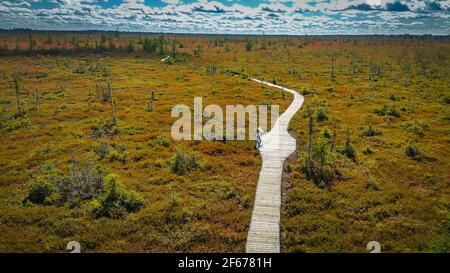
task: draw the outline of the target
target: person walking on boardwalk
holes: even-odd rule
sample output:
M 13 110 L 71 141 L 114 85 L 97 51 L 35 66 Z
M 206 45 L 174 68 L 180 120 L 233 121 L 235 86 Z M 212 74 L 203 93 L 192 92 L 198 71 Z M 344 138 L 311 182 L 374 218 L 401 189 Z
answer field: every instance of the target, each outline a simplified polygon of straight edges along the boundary
M 257 130 L 257 136 L 256 149 L 259 150 L 262 146 L 261 141 L 262 143 L 261 139 L 261 135 L 262 135 L 264 131 L 262 129 L 258 127 Z

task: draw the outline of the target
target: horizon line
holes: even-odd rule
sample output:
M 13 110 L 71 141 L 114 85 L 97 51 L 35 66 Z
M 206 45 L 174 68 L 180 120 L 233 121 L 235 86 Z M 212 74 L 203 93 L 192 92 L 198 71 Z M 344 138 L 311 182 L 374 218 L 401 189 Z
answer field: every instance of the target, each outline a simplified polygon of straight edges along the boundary
M 146 31 L 122 30 L 112 30 L 90 29 L 70 29 L 66 30 L 50 29 L 42 29 L 20 28 L 0 28 L 0 32 L 15 32 L 19 31 L 26 32 L 90 32 L 120 33 L 137 34 L 158 34 L 181 35 L 206 35 L 210 36 L 214 35 L 233 36 L 275 36 L 273 37 L 282 36 L 301 37 L 312 36 L 333 37 L 333 36 L 356 37 L 374 36 L 385 37 L 414 36 L 417 37 L 429 36 L 436 37 L 449 37 L 450 33 L 446 34 L 434 34 L 430 33 L 416 34 L 411 33 L 387 34 L 344 34 L 340 33 L 332 34 L 268 34 L 264 32 L 260 34 L 252 33 L 225 33 L 187 32 L 172 32 L 154 31 L 156 32 Z

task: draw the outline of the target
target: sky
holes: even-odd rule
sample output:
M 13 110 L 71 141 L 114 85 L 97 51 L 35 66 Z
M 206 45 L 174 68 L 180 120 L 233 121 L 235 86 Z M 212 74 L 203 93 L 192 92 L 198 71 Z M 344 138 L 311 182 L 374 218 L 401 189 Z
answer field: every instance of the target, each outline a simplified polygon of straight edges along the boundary
M 446 35 L 450 34 L 450 0 L 309 0 L 135 0 L 0 0 L 0 28 L 27 28 L 45 30 L 111 30 L 153 32 L 180 33 L 237 34 L 299 35 L 346 34 L 352 35 L 365 34 L 425 34 Z

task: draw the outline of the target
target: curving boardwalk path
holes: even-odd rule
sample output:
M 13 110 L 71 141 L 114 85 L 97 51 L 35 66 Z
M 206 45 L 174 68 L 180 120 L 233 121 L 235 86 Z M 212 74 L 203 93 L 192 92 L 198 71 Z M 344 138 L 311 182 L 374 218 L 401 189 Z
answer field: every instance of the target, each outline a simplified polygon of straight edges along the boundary
M 246 248 L 246 253 L 276 253 L 280 252 L 280 234 L 279 236 L 280 224 L 281 190 L 281 181 L 283 165 L 284 161 L 296 150 L 296 140 L 287 132 L 290 120 L 301 107 L 304 101 L 304 97 L 300 95 L 297 91 L 279 86 L 271 83 L 255 79 L 250 79 L 252 80 L 274 88 L 281 89 L 294 95 L 293 101 L 284 113 L 278 118 L 270 131 L 261 137 L 262 147 L 259 149 L 262 156 L 262 166 L 257 187 L 254 207 L 247 239 Z

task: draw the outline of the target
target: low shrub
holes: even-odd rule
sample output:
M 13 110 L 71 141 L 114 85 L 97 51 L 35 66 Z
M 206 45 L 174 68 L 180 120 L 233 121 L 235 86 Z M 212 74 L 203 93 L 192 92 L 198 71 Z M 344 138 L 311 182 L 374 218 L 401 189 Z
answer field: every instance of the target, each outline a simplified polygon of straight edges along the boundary
M 245 195 L 241 197 L 240 202 L 241 206 L 244 208 L 249 208 L 251 205 L 251 197 L 250 199 L 249 195 Z
M 116 175 L 110 174 L 105 179 L 104 191 L 100 197 L 96 199 L 91 203 L 93 212 L 96 217 L 120 218 L 126 215 L 126 213 L 132 212 L 136 212 L 145 204 L 144 200 L 140 195 L 133 191 L 128 191 L 124 189 L 121 183 Z
M 333 181 L 338 178 L 339 174 L 336 168 L 335 163 L 335 155 L 333 152 L 329 152 L 325 139 L 319 139 L 314 146 L 314 149 L 311 155 L 311 158 L 306 158 L 305 162 L 305 166 L 303 167 L 303 171 L 306 175 L 306 177 L 314 182 L 314 184 L 320 187 L 330 186 Z
M 400 99 L 400 97 L 398 95 L 394 94 L 390 94 L 388 98 L 393 101 L 399 101 Z
M 110 151 L 110 147 L 108 143 L 104 142 L 103 142 L 98 145 L 94 147 L 93 152 L 98 155 L 100 160 L 102 160 L 108 155 Z
M 97 146 L 93 148 L 94 153 L 98 155 L 100 160 L 106 159 L 111 162 L 118 161 L 124 163 L 126 163 L 128 159 L 128 155 L 127 146 L 124 144 L 120 144 L 116 146 L 113 148 L 107 143 L 106 142 L 102 142 Z
M 104 177 L 109 173 L 100 165 L 93 166 L 89 161 L 85 163 L 84 167 L 79 168 L 77 162 L 73 160 L 70 174 L 62 178 L 58 178 L 54 179 L 56 185 L 58 189 L 59 197 L 59 203 L 67 203 L 71 206 L 78 206 L 84 201 L 96 198 L 100 195 L 103 189 Z
M 40 177 L 39 177 L 30 184 L 28 196 L 24 200 L 24 202 L 29 201 L 32 203 L 48 205 L 55 204 L 60 205 L 67 204 L 72 207 L 80 205 L 83 201 L 92 199 L 98 197 L 101 193 L 103 189 L 103 184 L 104 178 L 107 172 L 101 165 L 92 166 L 90 162 L 87 162 L 83 168 L 78 168 L 78 163 L 73 159 L 70 173 L 64 176 L 58 175 L 57 171 L 53 169 L 50 171 L 44 168 Z
M 363 154 L 365 155 L 369 155 L 374 153 L 370 146 L 366 146 L 363 150 Z
M 379 130 L 375 128 L 374 128 L 371 124 L 368 128 L 363 131 L 363 136 L 370 137 L 379 136 L 377 135 L 382 135 L 382 132 Z
M 429 128 L 429 126 L 426 122 L 422 121 L 418 120 L 420 121 L 411 122 L 407 122 L 402 125 L 403 128 L 407 131 L 415 134 L 421 137 L 423 137 L 425 134 L 425 130 L 426 132 Z
M 350 142 L 349 144 L 345 145 L 343 149 L 342 148 L 341 153 L 350 159 L 352 159 L 354 162 L 356 159 L 356 151 L 354 147 Z
M 215 188 L 215 193 L 217 196 L 219 200 L 228 200 L 232 199 L 236 197 L 236 193 L 234 188 L 230 185 L 227 183 L 219 183 Z
M 200 164 L 197 156 L 193 154 L 185 153 L 179 151 L 175 153 L 175 154 L 170 160 L 171 171 L 176 174 L 180 175 L 184 175 L 199 168 Z
M 346 141 L 345 145 L 341 151 L 340 152 L 351 160 L 356 161 L 356 151 L 353 144 L 351 143 L 350 139 L 349 130 L 347 129 L 346 137 Z
M 116 149 L 112 150 L 111 151 L 108 155 L 107 158 L 110 162 L 118 161 L 122 163 L 126 163 L 128 158 L 128 151 L 124 150 L 114 150 Z
M 326 121 L 330 120 L 329 119 L 329 118 L 326 112 L 323 108 L 319 108 L 317 111 L 317 121 L 321 122 Z
M 369 190 L 380 191 L 379 185 L 378 185 L 377 181 L 373 179 L 369 179 L 366 184 L 365 187 L 366 190 Z
M 16 131 L 22 129 L 27 128 L 31 126 L 31 121 L 28 119 L 17 119 L 12 121 L 8 123 L 4 123 L 7 124 L 4 126 L 8 132 Z
M 334 91 L 334 87 L 333 86 L 328 84 L 328 86 L 327 84 L 324 88 L 325 91 L 329 92 L 333 92 Z
M 155 141 L 158 146 L 167 147 L 171 146 L 170 145 L 170 139 L 168 137 L 164 136 L 160 135 L 162 136 L 157 136 Z
M 328 139 L 332 137 L 331 133 L 328 128 L 329 127 L 324 127 L 321 132 L 321 136 L 324 138 L 327 138 Z
M 119 128 L 116 125 L 116 123 L 110 120 L 101 119 L 97 119 L 96 124 L 92 127 L 93 133 L 93 137 L 95 138 L 99 138 L 103 136 L 111 136 L 119 134 L 120 132 Z
M 394 105 L 384 105 L 380 108 L 378 108 L 374 110 L 375 113 L 381 116 L 396 117 L 400 117 L 400 113 L 399 113 Z
M 407 144 L 404 149 L 405 149 L 405 155 L 412 159 L 420 161 L 422 158 L 421 154 L 419 150 L 415 145 L 411 144 Z
M 124 128 L 123 127 L 123 132 L 127 135 L 132 136 L 136 135 L 142 132 L 145 129 L 141 126 L 129 126 Z
M 57 189 L 54 183 L 44 179 L 35 179 L 29 186 L 28 195 L 24 201 L 28 201 L 32 203 L 49 205 L 55 202 L 57 198 Z

